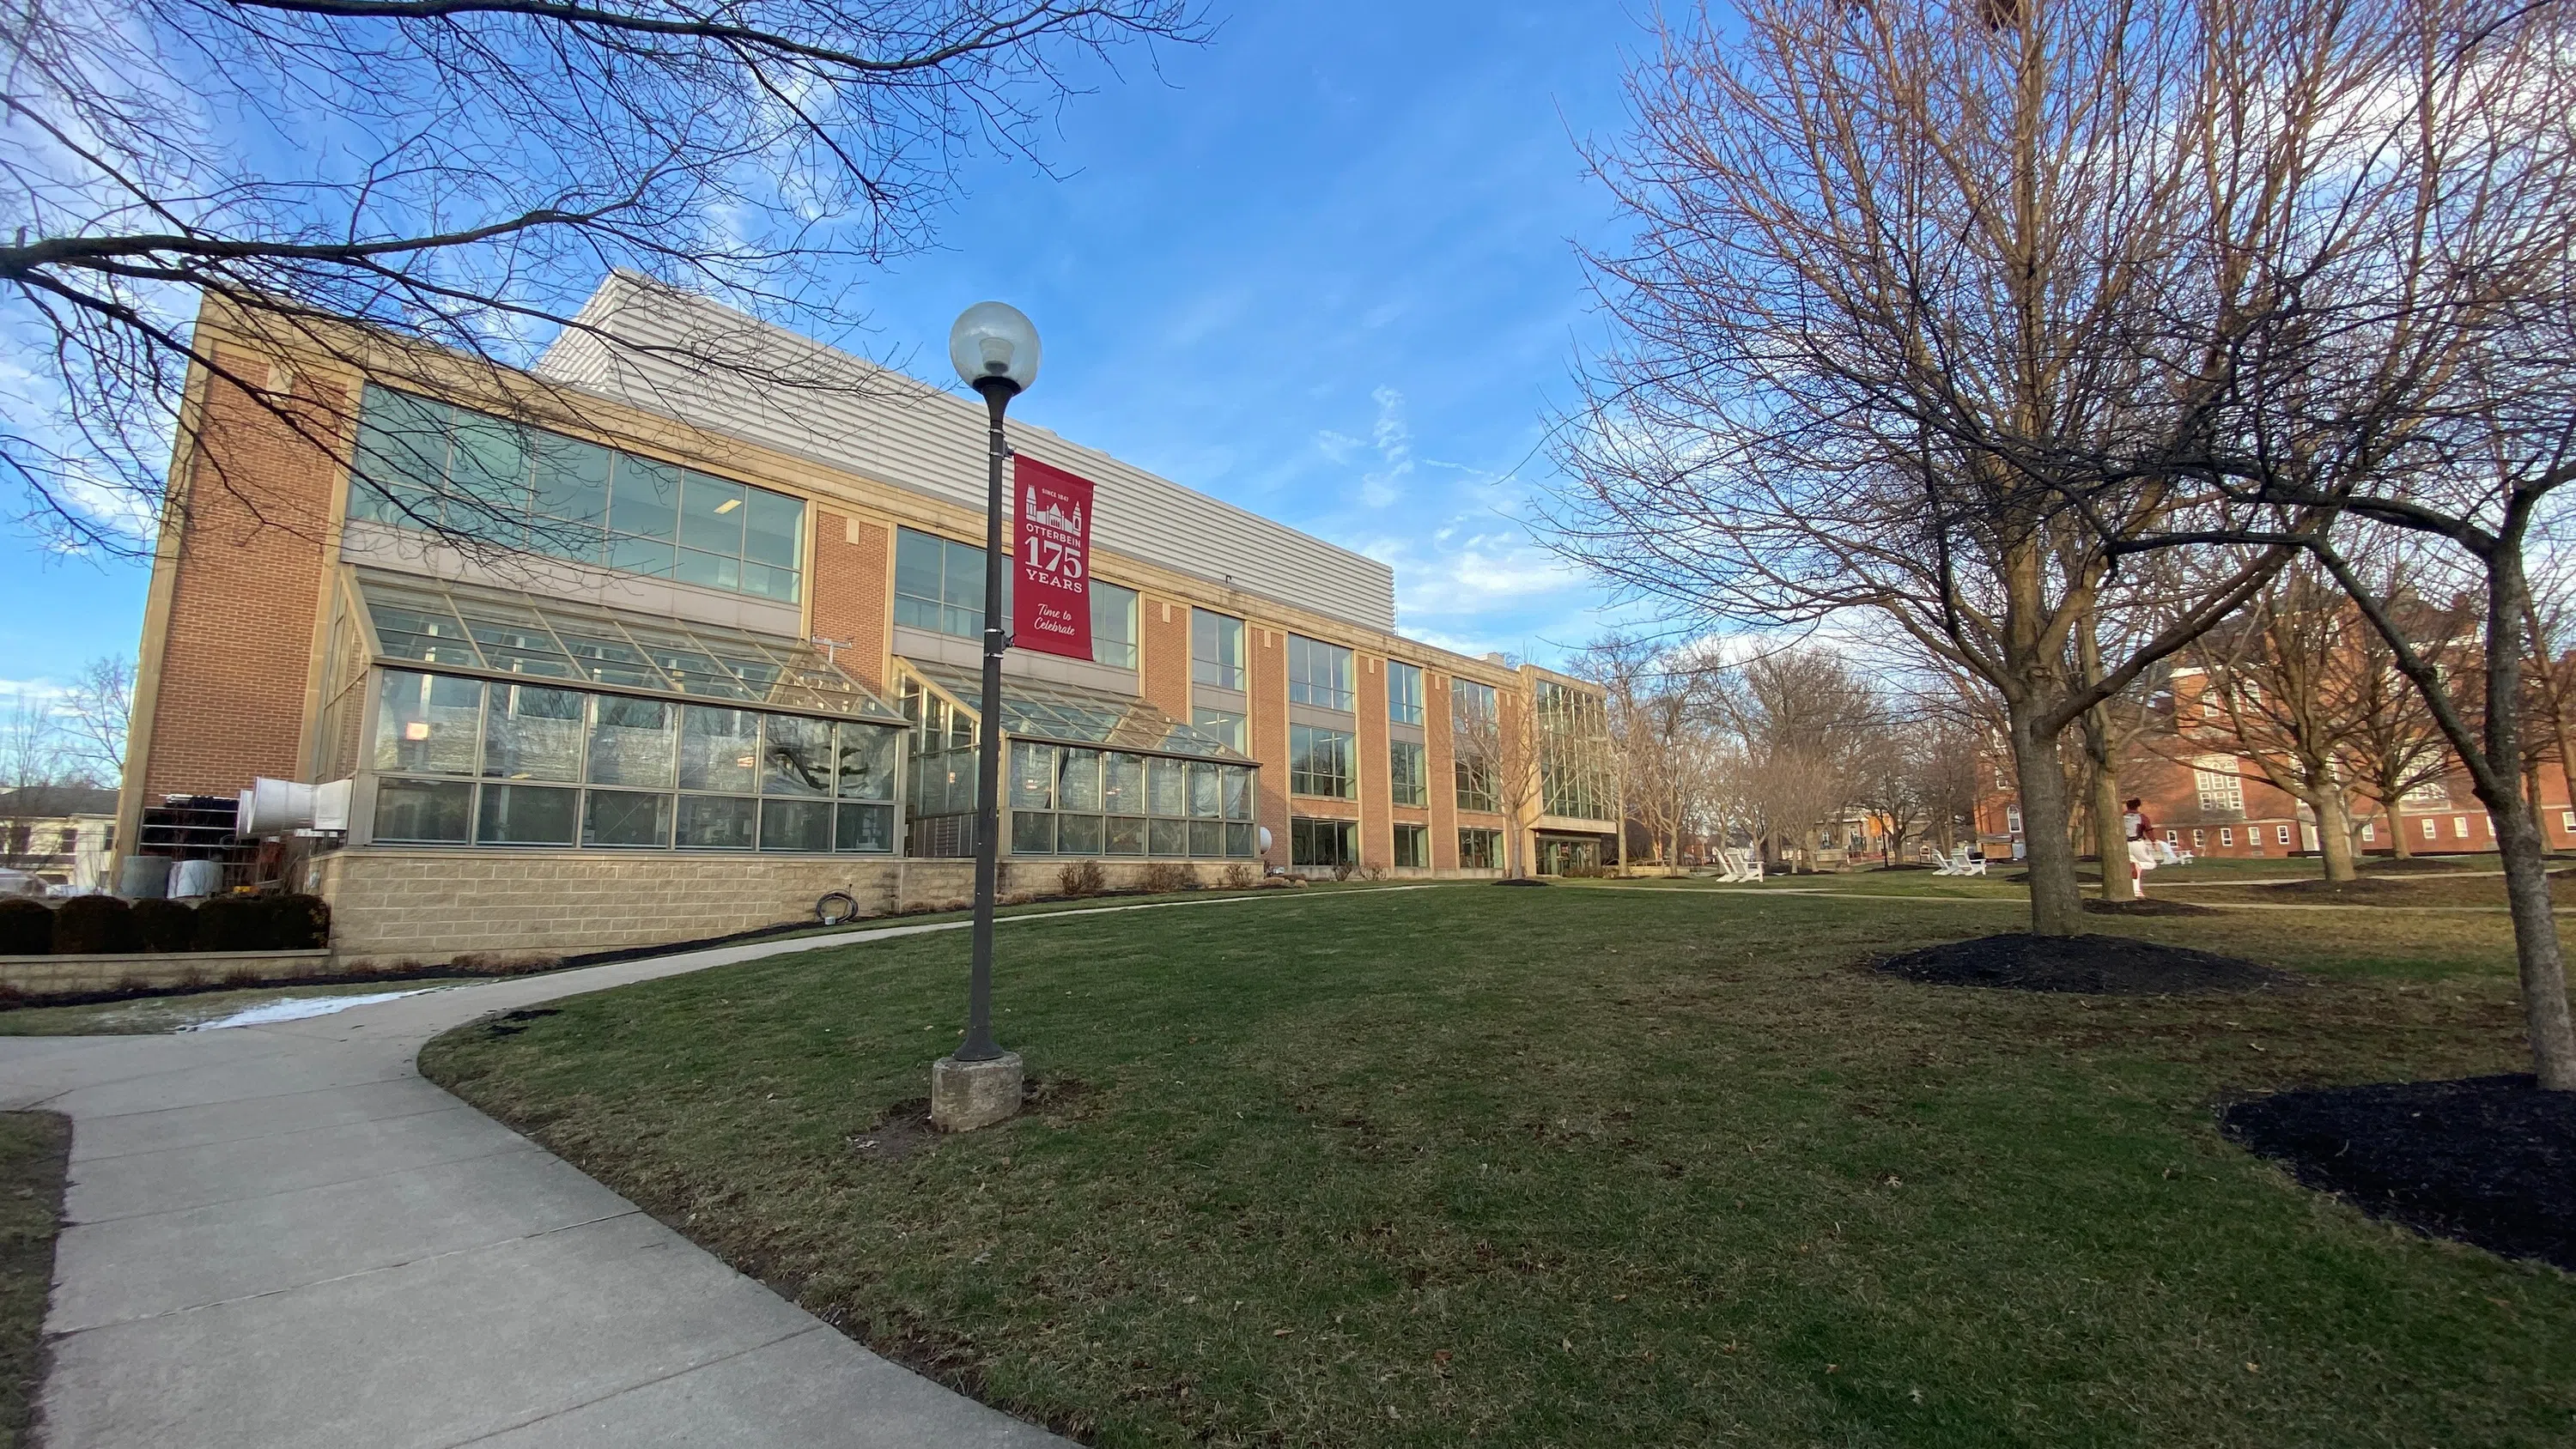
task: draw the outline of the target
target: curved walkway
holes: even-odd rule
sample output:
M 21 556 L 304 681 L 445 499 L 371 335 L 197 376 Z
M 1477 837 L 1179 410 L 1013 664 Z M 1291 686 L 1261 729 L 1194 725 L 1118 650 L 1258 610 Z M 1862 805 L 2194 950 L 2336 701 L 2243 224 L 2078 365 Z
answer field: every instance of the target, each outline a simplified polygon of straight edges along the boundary
M 41 1398 L 48 1449 L 406 1449 L 551 1449 L 555 1446 L 1060 1446 L 1066 1442 L 889 1363 L 714 1258 L 560 1159 L 418 1076 L 414 1057 L 429 1037 L 478 1017 L 568 995 L 779 954 L 965 927 L 964 921 L 874 929 L 708 950 L 428 992 L 306 1020 L 163 1037 L 0 1038 L 0 1108 L 61 1110 L 75 1123 L 68 1194 L 47 1326 L 53 1360 Z M 1005 924 L 1104 911 L 1213 906 L 1270 897 L 1248 896 L 1009 916 Z

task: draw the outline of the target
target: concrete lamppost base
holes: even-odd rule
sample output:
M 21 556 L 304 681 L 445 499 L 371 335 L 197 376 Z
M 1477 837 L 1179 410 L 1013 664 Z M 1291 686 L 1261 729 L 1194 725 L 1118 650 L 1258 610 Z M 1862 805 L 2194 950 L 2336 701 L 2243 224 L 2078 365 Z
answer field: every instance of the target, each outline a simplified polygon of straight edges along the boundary
M 1019 1054 L 1006 1052 L 994 1059 L 968 1062 L 945 1056 L 934 1063 L 930 1112 L 932 1124 L 942 1131 L 963 1132 L 1000 1122 L 1015 1115 L 1023 1103 L 1024 1067 Z

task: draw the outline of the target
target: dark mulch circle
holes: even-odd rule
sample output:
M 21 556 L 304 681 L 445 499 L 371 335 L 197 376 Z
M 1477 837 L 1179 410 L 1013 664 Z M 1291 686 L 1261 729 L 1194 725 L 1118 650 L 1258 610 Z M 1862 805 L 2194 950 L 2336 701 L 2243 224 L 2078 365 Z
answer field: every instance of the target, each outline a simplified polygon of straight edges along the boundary
M 2282 1163 L 2303 1185 L 2341 1195 L 2365 1212 L 2429 1235 L 2461 1240 L 2508 1257 L 2533 1258 L 2576 1272 L 2576 1092 L 2540 1092 L 2529 1074 L 2444 1081 L 2393 1083 L 2288 1092 L 2228 1106 L 2219 1114 L 2223 1132 L 2251 1150 Z
M 2207 916 L 2224 914 L 2215 908 L 2165 897 L 2146 897 L 2122 902 L 2089 897 L 2083 900 L 2082 907 L 2087 913 L 2128 916 Z
M 2240 991 L 2286 984 L 2294 978 L 2237 958 L 2118 936 L 2090 935 L 2058 937 L 2011 933 L 1972 939 L 1905 952 L 1877 963 L 1877 969 L 1922 983 L 2110 995 L 2192 994 Z

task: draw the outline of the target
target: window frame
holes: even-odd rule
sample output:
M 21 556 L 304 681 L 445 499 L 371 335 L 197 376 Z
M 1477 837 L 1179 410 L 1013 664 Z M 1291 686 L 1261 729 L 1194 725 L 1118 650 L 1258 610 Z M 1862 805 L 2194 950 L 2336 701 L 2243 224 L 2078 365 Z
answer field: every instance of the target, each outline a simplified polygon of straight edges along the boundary
M 1194 685 L 1240 692 L 1247 690 L 1247 667 L 1245 643 L 1245 620 L 1233 615 L 1191 606 L 1191 678 Z M 1214 646 L 1215 658 L 1202 653 L 1202 620 L 1209 622 L 1209 642 Z M 1230 642 L 1232 657 L 1230 661 L 1224 657 Z
M 1425 671 L 1422 666 L 1390 658 L 1387 662 L 1387 687 L 1389 718 L 1392 723 L 1422 726 L 1426 719 L 1424 692 Z M 1407 681 L 1401 687 L 1398 681 Z
M 1291 632 L 1288 637 L 1289 703 L 1342 713 L 1353 713 L 1355 704 L 1355 655 L 1353 649 Z
M 1293 796 L 1341 800 L 1356 799 L 1356 732 L 1292 722 L 1290 728 L 1289 793 Z M 1318 769 L 1317 750 L 1328 749 L 1332 757 L 1328 762 L 1339 768 L 1332 770 Z

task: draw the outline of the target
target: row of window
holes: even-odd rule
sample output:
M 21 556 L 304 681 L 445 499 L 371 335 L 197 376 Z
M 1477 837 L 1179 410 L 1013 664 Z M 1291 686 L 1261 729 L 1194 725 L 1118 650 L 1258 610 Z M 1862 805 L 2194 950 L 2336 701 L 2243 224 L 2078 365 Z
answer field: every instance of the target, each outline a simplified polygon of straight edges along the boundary
M 2437 818 L 2423 817 L 2418 820 L 2422 837 L 2429 841 L 2441 839 Z M 2452 816 L 2454 838 L 2460 840 L 2472 839 L 2469 816 Z M 2276 824 L 2272 827 L 2275 844 L 2286 846 L 2293 842 L 2293 828 L 2287 824 Z M 2376 823 L 2365 821 L 2359 826 L 2358 837 L 2365 845 L 2376 841 Z M 2221 847 L 2233 847 L 2237 841 L 2235 827 L 2216 827 Z M 2198 849 L 2206 844 L 2207 831 L 2204 827 L 2190 830 L 2191 846 Z M 2562 826 L 2569 833 L 2576 834 L 2576 811 L 2562 812 Z M 2262 826 L 2249 824 L 2245 829 L 2248 844 L 2260 842 Z M 2180 831 L 2168 828 L 2164 833 L 2167 843 L 2180 844 Z M 2486 836 L 2491 839 L 2496 835 L 2492 817 L 2480 817 L 2484 820 Z
M 1253 770 L 1249 767 L 1019 741 L 1011 742 L 1007 802 L 1013 810 L 1057 810 L 1077 812 L 1251 821 L 1254 817 Z
M 892 801 L 899 730 L 894 727 L 455 676 L 388 670 L 378 680 L 377 717 L 369 764 L 380 773 L 754 795 Z
M 1350 732 L 1294 723 L 1290 728 L 1290 794 L 1320 798 L 1349 799 L 1356 797 L 1354 765 L 1355 738 Z M 1420 741 L 1394 740 L 1389 742 L 1390 797 L 1393 804 L 1418 807 L 1428 805 L 1427 746 Z M 1488 813 L 1500 810 L 1495 774 L 1487 759 L 1463 753 L 1453 765 L 1455 802 L 1459 809 Z
M 406 528 L 449 531 L 566 560 L 796 603 L 805 504 L 797 498 L 369 384 L 363 391 L 349 505 L 350 517 Z
M 966 639 L 979 638 L 984 626 L 984 549 L 906 528 L 897 528 L 894 623 Z M 1093 576 L 1088 582 L 1094 662 L 1133 670 L 1138 664 L 1139 597 L 1137 592 Z M 1003 577 L 1003 605 L 1006 618 L 1010 609 L 1011 574 Z
M 1290 849 L 1292 866 L 1320 868 L 1355 867 L 1360 863 L 1354 821 L 1293 817 L 1290 823 Z M 1501 847 L 1501 831 L 1488 828 L 1466 828 L 1458 830 L 1459 864 L 1464 869 L 1496 869 Z M 1396 824 L 1393 829 L 1393 864 L 1399 868 L 1430 868 L 1429 827 L 1418 824 Z
M 489 781 L 381 778 L 377 781 L 373 836 L 379 843 L 402 843 L 744 851 L 889 853 L 893 848 L 895 805 L 511 784 Z

